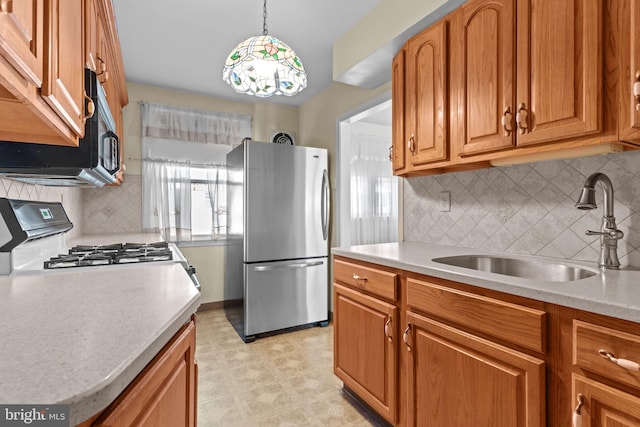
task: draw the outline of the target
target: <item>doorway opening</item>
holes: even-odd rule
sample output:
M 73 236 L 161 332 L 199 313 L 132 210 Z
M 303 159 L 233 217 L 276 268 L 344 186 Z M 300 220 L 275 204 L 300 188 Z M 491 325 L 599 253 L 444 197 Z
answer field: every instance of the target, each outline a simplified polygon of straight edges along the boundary
M 339 246 L 347 246 L 398 241 L 399 231 L 398 221 L 399 179 L 392 174 L 392 167 L 389 156 L 392 139 L 391 112 L 391 94 L 388 93 L 363 107 L 338 119 L 338 193 L 337 208 Z

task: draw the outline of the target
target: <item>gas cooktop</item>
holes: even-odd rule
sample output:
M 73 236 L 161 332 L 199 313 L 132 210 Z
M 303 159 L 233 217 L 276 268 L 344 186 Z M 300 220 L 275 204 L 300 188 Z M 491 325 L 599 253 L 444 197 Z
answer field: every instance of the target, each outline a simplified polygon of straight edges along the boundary
M 132 243 L 101 245 L 81 245 L 75 246 L 68 250 L 69 254 L 62 254 L 52 258 L 44 262 L 44 269 L 50 269 L 104 265 L 162 261 L 168 261 L 173 259 L 173 253 L 169 247 L 167 242 L 156 242 L 154 243 Z

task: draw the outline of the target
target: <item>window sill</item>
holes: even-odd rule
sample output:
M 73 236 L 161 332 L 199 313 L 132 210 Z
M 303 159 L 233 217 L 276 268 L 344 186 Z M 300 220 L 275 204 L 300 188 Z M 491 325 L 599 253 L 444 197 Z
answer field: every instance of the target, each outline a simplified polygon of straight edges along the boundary
M 202 239 L 204 240 L 194 240 L 187 242 L 174 242 L 178 248 L 183 247 L 196 247 L 217 246 L 223 246 L 227 244 L 227 241 L 223 239 L 219 240 L 208 240 Z

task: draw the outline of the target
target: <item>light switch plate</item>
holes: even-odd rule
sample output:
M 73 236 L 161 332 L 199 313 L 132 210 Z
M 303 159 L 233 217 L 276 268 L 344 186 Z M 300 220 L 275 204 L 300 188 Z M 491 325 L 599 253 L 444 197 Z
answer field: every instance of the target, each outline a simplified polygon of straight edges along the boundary
M 451 208 L 451 195 L 450 191 L 441 191 L 440 193 L 439 208 L 441 212 L 450 212 Z

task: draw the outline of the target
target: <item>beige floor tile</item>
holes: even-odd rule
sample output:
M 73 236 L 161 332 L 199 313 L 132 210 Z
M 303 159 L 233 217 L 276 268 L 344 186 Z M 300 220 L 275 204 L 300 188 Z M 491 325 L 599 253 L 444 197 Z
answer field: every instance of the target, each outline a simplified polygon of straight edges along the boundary
M 241 427 L 348 426 L 357 427 L 380 425 L 350 403 L 343 395 L 341 381 L 333 375 L 333 331 L 331 326 L 310 328 L 259 339 L 245 345 L 225 317 L 223 309 L 199 313 L 197 317 L 197 343 L 196 356 L 199 366 L 198 427 Z

